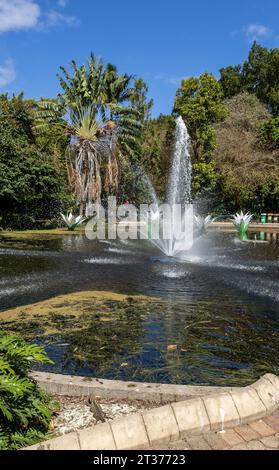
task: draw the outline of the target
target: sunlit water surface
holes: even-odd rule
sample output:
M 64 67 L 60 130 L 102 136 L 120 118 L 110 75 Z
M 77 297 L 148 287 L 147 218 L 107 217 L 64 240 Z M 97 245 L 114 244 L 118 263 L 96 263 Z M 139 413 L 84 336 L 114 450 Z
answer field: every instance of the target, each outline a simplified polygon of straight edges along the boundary
M 156 298 L 139 306 L 134 301 L 123 306 L 113 305 L 114 315 L 111 322 L 96 323 L 96 311 L 82 333 L 68 333 L 61 321 L 61 331 L 56 335 L 41 336 L 34 326 L 33 340 L 44 345 L 56 365 L 43 368 L 58 372 L 119 379 L 179 383 L 222 385 L 246 384 L 266 372 L 279 373 L 279 245 L 267 243 L 247 243 L 237 241 L 233 234 L 211 233 L 197 241 L 189 253 L 178 259 L 166 258 L 144 242 L 138 241 L 92 242 L 81 235 L 40 238 L 3 239 L 0 244 L 0 309 L 3 310 L 40 301 L 61 294 L 78 291 L 103 290 L 129 294 L 142 294 Z

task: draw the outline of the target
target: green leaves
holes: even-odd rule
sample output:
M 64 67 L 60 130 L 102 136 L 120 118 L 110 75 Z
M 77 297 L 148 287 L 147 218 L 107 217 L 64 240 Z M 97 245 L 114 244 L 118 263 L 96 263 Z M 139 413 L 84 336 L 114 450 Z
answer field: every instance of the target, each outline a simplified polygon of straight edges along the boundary
M 275 48 L 270 50 L 254 42 L 249 52 L 247 60 L 242 64 L 221 68 L 220 71 L 221 76 L 220 81 L 225 97 L 230 98 L 245 91 L 254 94 L 263 102 L 267 105 L 275 117 L 279 112 L 279 48 Z
M 268 120 L 260 127 L 259 132 L 259 140 L 262 145 L 266 148 L 271 150 L 278 149 L 279 149 L 279 117 L 275 117 L 277 118 L 272 118 Z
M 182 116 L 188 128 L 192 141 L 194 160 L 193 171 L 194 169 L 194 182 L 193 189 L 197 194 L 203 190 L 212 188 L 216 180 L 216 173 L 214 170 L 214 162 L 212 158 L 212 154 L 216 145 L 215 132 L 213 128 L 213 124 L 224 119 L 226 115 L 226 109 L 222 102 L 223 96 L 223 92 L 220 84 L 211 73 L 206 73 L 198 77 L 192 77 L 188 79 L 182 80 L 181 88 L 177 92 L 174 108 L 174 112 Z
M 28 344 L 21 338 L 15 335 L 7 336 L 0 332 L 0 449 L 16 449 L 23 446 L 32 444 L 44 437 L 48 430 L 54 405 L 46 394 L 38 388 L 37 384 L 27 375 L 34 363 L 42 363 L 51 362 L 42 348 L 35 344 Z
M 57 127 L 61 125 L 61 108 L 52 99 L 46 102 L 45 111 L 49 117 L 45 120 L 39 120 L 39 128 L 34 128 L 34 118 L 40 111 L 34 102 L 23 101 L 22 98 L 14 98 L 10 99 L 4 96 L 0 96 L 0 207 L 1 227 L 6 228 L 15 228 L 19 229 L 34 228 L 34 219 L 40 219 L 40 224 L 44 224 L 44 220 L 56 218 L 63 209 L 68 196 L 66 185 L 65 162 L 64 167 L 59 159 L 66 137 L 64 132 L 62 143 L 57 143 Z M 51 119 L 53 107 L 55 111 L 55 118 Z M 35 228 L 40 228 L 37 222 Z

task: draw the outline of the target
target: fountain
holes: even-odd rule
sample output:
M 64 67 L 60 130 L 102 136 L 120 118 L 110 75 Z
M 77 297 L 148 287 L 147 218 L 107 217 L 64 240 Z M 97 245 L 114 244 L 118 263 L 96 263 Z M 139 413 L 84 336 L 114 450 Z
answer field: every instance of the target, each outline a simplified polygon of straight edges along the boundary
M 181 116 L 176 119 L 175 144 L 173 157 L 167 188 L 167 203 L 172 206 L 175 204 L 182 204 L 180 205 L 190 204 L 191 200 L 191 190 L 192 170 L 192 166 L 190 154 L 190 137 L 186 126 Z
M 191 248 L 193 243 L 193 212 L 191 202 L 191 190 L 192 168 L 190 153 L 190 137 L 182 117 L 178 117 L 176 120 L 175 141 L 172 162 L 167 185 L 166 198 L 166 204 L 159 207 L 158 198 L 150 180 L 145 176 L 146 183 L 152 202 L 152 210 L 144 216 L 148 226 L 148 238 L 150 242 L 158 248 L 168 257 L 175 257 Z
M 232 219 L 231 219 L 236 228 L 238 235 L 238 236 L 241 241 L 245 241 L 249 240 L 247 233 L 250 223 L 253 217 L 253 215 L 248 212 L 244 214 L 243 210 L 241 212 L 234 215 Z

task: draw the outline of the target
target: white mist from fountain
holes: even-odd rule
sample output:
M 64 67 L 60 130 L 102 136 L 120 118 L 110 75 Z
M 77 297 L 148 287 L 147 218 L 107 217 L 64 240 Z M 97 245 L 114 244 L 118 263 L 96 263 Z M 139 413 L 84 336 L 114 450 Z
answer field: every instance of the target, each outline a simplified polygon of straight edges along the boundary
M 151 182 L 147 176 L 145 176 L 146 183 L 153 205 L 152 211 L 147 216 L 147 222 L 151 230 L 149 241 L 158 248 L 167 256 L 174 257 L 189 250 L 193 244 L 193 209 L 191 203 L 191 192 L 192 166 L 190 154 L 190 137 L 186 126 L 181 116 L 176 121 L 175 140 L 172 161 L 167 185 L 166 198 L 166 206 L 170 209 L 166 218 L 166 212 L 162 215 L 156 194 Z M 154 237 L 154 227 L 158 235 Z

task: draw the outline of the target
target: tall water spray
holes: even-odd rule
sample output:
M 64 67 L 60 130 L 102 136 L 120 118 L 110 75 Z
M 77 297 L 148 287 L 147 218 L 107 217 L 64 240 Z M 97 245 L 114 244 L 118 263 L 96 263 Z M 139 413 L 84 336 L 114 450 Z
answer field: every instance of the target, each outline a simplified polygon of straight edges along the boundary
M 178 204 L 184 205 L 191 203 L 191 192 L 192 170 L 192 166 L 190 154 L 190 137 L 186 126 L 181 116 L 176 119 L 175 141 L 175 145 L 170 173 L 167 186 L 167 203 L 171 205 Z
M 149 190 L 151 198 L 155 203 L 155 213 L 151 214 L 151 226 L 156 224 L 159 233 L 159 237 L 150 236 L 150 241 L 160 249 L 165 255 L 173 257 L 190 249 L 193 243 L 193 215 L 191 203 L 191 192 L 192 166 L 190 154 L 190 137 L 186 126 L 182 118 L 178 117 L 176 121 L 175 140 L 172 161 L 167 185 L 166 196 L 167 207 L 169 211 L 167 216 L 161 217 L 156 195 L 149 179 L 147 186 Z M 163 237 L 162 232 L 165 234 Z

